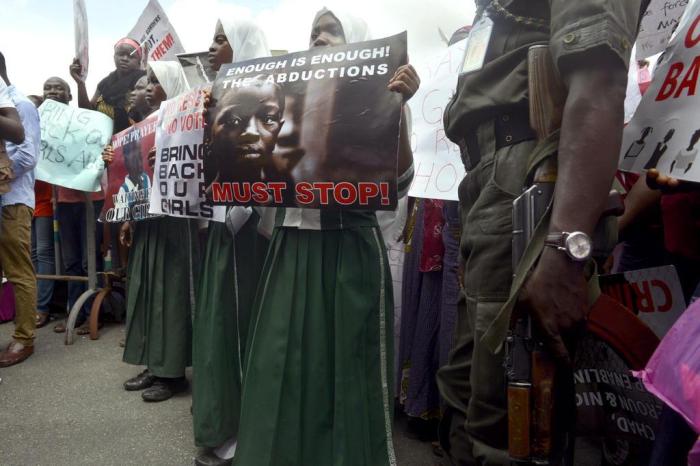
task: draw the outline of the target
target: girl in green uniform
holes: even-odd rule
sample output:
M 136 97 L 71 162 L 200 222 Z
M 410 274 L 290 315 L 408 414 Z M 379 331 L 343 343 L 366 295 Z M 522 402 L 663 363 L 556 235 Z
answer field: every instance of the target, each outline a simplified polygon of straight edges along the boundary
M 131 244 L 128 268 L 127 315 L 126 339 L 123 360 L 130 364 L 145 365 L 147 369 L 124 384 L 126 390 L 144 390 L 142 394 L 143 401 L 162 401 L 187 388 L 185 369 L 191 363 L 191 316 L 193 311 L 196 262 L 198 256 L 195 220 L 170 217 L 162 217 L 137 222 L 132 225 L 125 224 L 120 235 L 120 241 Z M 148 82 L 146 98 L 150 106 L 157 108 L 163 100 L 174 97 L 186 91 L 187 87 L 180 65 L 176 62 L 155 61 L 148 66 Z
M 202 273 L 198 289 L 196 310 L 193 326 L 193 425 L 196 445 L 205 448 L 195 460 L 196 465 L 217 465 L 230 464 L 238 428 L 240 405 L 243 356 L 254 296 L 269 241 L 258 232 L 259 215 L 250 208 L 234 207 L 227 211 L 228 220 L 248 218 L 238 232 L 228 227 L 237 221 L 222 223 L 211 221 L 208 228 L 208 238 L 204 254 Z M 269 56 L 265 35 L 256 25 L 248 21 L 229 21 L 222 19 L 217 24 L 212 45 L 209 50 L 209 60 L 214 70 L 218 71 L 222 64 Z
M 255 302 L 255 317 L 251 324 L 242 402 L 238 449 L 233 463 L 240 466 L 315 465 L 334 465 L 369 466 L 395 464 L 391 430 L 392 414 L 393 323 L 392 284 L 386 250 L 374 212 L 278 209 L 277 220 Z M 315 16 L 310 41 L 311 48 L 369 40 L 366 23 L 349 16 L 323 9 Z M 404 196 L 414 173 L 405 117 L 402 122 L 399 162 L 399 192 Z M 400 68 L 388 83 L 389 90 L 402 93 L 405 101 L 415 93 L 419 84 L 418 76 L 409 64 Z

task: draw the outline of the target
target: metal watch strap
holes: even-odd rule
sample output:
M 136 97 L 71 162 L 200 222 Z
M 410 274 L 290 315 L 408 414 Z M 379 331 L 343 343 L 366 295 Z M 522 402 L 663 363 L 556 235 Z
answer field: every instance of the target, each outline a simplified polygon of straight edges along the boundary
M 571 233 L 567 232 L 559 232 L 555 233 L 548 233 L 545 239 L 545 246 L 554 247 L 561 250 L 565 250 L 565 238 Z

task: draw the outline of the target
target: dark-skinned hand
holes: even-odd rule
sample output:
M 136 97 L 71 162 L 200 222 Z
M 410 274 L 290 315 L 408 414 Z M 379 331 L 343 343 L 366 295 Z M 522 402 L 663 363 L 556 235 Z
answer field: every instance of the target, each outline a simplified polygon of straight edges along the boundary
M 69 73 L 76 83 L 80 83 L 84 81 L 83 80 L 81 76 L 82 66 L 78 58 L 74 58 L 72 63 L 69 67 Z
M 676 179 L 666 175 L 661 174 L 657 169 L 649 169 L 646 174 L 646 180 L 647 186 L 651 189 L 664 191 L 671 190 L 678 188 L 681 183 L 680 181 Z
M 133 230 L 132 226 L 130 222 L 125 222 L 120 226 L 119 239 L 120 244 L 126 247 L 131 247 L 133 239 Z
M 538 263 L 526 281 L 518 300 L 518 309 L 529 313 L 545 344 L 560 363 L 570 365 L 571 359 L 562 337 L 574 330 L 584 321 L 588 312 L 588 292 L 582 264 L 574 263 L 564 252 L 546 246 Z
M 212 102 L 212 97 L 211 90 L 209 87 L 208 89 L 204 89 L 202 92 L 204 101 L 203 104 L 203 109 L 202 113 L 203 119 L 205 126 L 207 120 L 209 107 L 211 106 Z
M 108 144 L 103 150 L 102 153 L 102 159 L 106 167 L 107 166 L 108 166 L 113 162 L 114 158 L 114 152 L 112 146 Z
M 148 163 L 150 168 L 153 169 L 155 165 L 156 153 L 156 147 L 154 146 L 149 150 L 148 155 Z
M 401 93 L 405 104 L 417 91 L 420 85 L 420 79 L 416 71 L 412 65 L 409 64 L 400 66 L 390 80 L 388 85 L 388 89 L 393 92 Z
M 655 190 L 660 190 L 665 194 L 669 194 L 695 191 L 700 190 L 700 183 L 680 180 L 667 175 L 662 174 L 656 169 L 649 169 L 646 174 L 646 183 L 649 188 Z

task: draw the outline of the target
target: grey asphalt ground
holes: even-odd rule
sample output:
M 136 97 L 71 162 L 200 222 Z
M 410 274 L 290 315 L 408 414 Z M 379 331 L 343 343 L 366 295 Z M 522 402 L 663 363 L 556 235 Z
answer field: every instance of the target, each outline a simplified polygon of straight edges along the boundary
M 122 363 L 118 342 L 123 336 L 123 325 L 108 325 L 102 329 L 99 340 L 90 341 L 88 337 L 77 337 L 73 346 L 63 346 L 63 336 L 52 332 L 54 322 L 38 330 L 34 355 L 21 364 L 0 370 L 0 466 L 123 465 L 192 465 L 197 450 L 193 443 L 190 410 L 191 399 L 189 392 L 160 403 L 153 404 L 142 402 L 139 392 L 125 392 L 121 386 L 124 381 L 138 373 L 142 369 Z M 394 441 L 398 466 L 437 466 L 440 459 L 433 455 L 431 445 L 411 438 L 405 431 L 405 422 L 401 421 L 395 425 Z M 3 348 L 9 343 L 14 325 L 7 323 L 0 325 L 0 344 Z

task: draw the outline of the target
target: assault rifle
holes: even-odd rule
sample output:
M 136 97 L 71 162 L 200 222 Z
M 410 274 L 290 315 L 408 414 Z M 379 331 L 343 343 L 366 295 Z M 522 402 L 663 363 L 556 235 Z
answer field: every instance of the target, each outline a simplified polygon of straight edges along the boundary
M 525 314 L 516 314 L 506 341 L 506 369 L 508 381 L 508 416 L 509 454 L 513 463 L 544 465 L 549 464 L 555 449 L 554 416 L 555 362 L 542 343 L 536 336 L 531 317 Z M 528 52 L 529 93 L 530 97 L 530 123 L 540 141 L 548 137 L 560 127 L 566 95 L 566 91 L 552 62 L 547 45 L 532 46 Z M 557 172 L 556 160 L 551 158 L 546 160 L 536 169 L 532 184 L 513 204 L 513 233 L 512 266 L 516 269 L 540 220 L 551 206 Z

